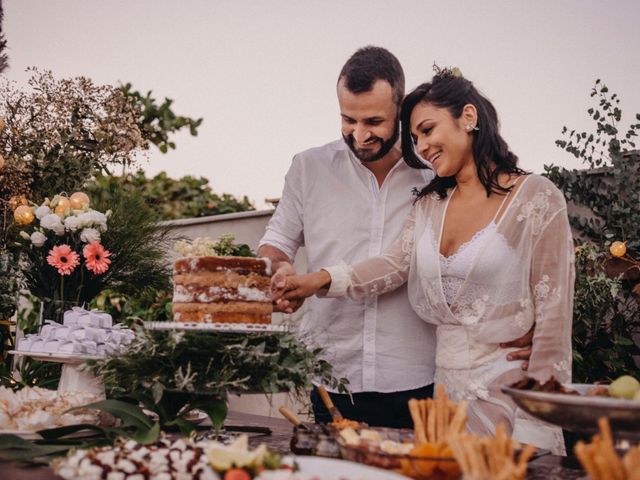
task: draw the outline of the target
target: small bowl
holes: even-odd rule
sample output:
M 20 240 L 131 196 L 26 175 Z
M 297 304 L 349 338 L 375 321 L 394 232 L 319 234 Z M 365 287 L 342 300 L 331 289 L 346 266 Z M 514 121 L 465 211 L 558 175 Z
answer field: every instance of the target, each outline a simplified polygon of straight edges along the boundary
M 420 456 L 409 454 L 394 454 L 382 451 L 377 444 L 365 442 L 355 445 L 348 444 L 343 438 L 337 435 L 337 441 L 343 459 L 365 464 L 376 467 L 395 471 L 418 480 L 428 479 L 441 480 L 451 480 L 460 478 L 461 472 L 457 463 L 453 457 L 435 456 Z M 368 428 L 379 433 L 383 441 L 388 440 L 400 443 L 413 443 L 414 439 L 413 431 L 406 429 L 379 428 Z

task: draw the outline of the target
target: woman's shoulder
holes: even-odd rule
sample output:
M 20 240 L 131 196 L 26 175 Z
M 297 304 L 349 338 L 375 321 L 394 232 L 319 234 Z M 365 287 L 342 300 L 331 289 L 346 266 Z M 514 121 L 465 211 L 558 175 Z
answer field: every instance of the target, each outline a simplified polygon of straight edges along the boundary
M 545 195 L 551 201 L 559 202 L 563 204 L 566 203 L 563 192 L 548 178 L 542 175 L 536 174 L 527 174 L 523 180 L 523 188 L 523 192 L 527 196 Z

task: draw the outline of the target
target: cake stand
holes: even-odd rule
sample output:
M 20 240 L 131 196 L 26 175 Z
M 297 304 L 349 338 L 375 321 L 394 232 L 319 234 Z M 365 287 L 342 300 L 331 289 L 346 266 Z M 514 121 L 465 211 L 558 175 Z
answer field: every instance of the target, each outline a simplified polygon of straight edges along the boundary
M 105 398 L 105 392 L 103 383 L 93 375 L 90 370 L 83 368 L 83 364 L 89 360 L 96 360 L 104 357 L 97 356 L 40 352 L 33 352 L 14 350 L 10 350 L 9 353 L 15 356 L 28 356 L 37 360 L 62 364 L 62 368 L 60 380 L 58 386 L 58 392 L 85 392 L 94 394 L 101 398 Z
M 178 330 L 205 331 L 221 333 L 241 333 L 245 334 L 256 333 L 290 333 L 289 325 L 284 324 L 280 325 L 248 323 L 215 323 L 193 322 L 178 322 L 156 321 L 154 322 L 144 322 L 144 327 L 150 330 Z

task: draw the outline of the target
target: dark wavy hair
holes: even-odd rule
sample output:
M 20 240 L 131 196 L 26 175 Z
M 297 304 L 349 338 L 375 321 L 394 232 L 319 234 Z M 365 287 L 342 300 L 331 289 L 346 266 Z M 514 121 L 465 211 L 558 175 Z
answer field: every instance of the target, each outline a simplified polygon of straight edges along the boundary
M 454 118 L 460 118 L 465 105 L 471 104 L 476 107 L 478 118 L 477 123 L 478 131 L 473 131 L 472 150 L 479 178 L 486 190 L 488 196 L 492 193 L 504 195 L 510 191 L 512 187 L 503 187 L 497 182 L 500 173 L 519 174 L 528 174 L 517 166 L 518 157 L 509 150 L 508 145 L 499 133 L 499 124 L 497 112 L 489 100 L 481 94 L 469 80 L 446 69 L 438 72 L 430 82 L 422 84 L 405 97 L 401 108 L 402 148 L 404 161 L 412 168 L 429 168 L 419 159 L 411 132 L 410 118 L 413 110 L 418 103 L 425 102 L 440 108 L 447 108 Z M 420 198 L 434 191 L 442 198 L 447 197 L 447 190 L 456 185 L 455 177 L 436 177 L 418 193 L 416 197 Z
M 359 49 L 349 58 L 341 70 L 338 79 L 338 83 L 344 76 L 346 89 L 355 94 L 371 91 L 376 80 L 386 80 L 391 86 L 393 91 L 393 100 L 396 105 L 400 105 L 404 96 L 405 81 L 404 72 L 398 59 L 391 52 L 381 47 L 367 46 Z

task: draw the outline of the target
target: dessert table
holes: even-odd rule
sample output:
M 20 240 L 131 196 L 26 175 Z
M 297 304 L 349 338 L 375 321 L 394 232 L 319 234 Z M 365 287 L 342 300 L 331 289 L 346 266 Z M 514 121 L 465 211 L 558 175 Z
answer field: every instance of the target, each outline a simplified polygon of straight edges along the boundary
M 244 428 L 249 427 L 266 427 L 271 430 L 270 434 L 262 434 L 250 433 L 250 446 L 255 447 L 261 443 L 265 443 L 270 448 L 282 454 L 290 454 L 289 446 L 292 435 L 292 425 L 283 419 L 235 412 L 229 412 L 224 426 L 230 431 L 234 431 L 234 427 Z M 529 480 L 563 480 L 584 479 L 588 478 L 574 457 L 562 457 L 551 455 L 543 455 L 530 462 L 527 478 Z M 0 463 L 0 472 L 3 479 L 20 480 L 35 480 L 54 479 L 58 478 L 48 466 L 30 467 L 24 466 L 14 463 Z

